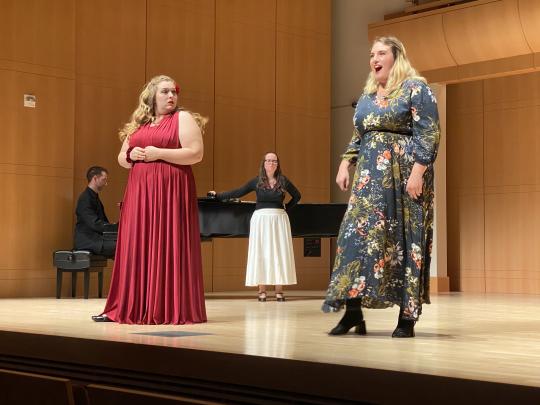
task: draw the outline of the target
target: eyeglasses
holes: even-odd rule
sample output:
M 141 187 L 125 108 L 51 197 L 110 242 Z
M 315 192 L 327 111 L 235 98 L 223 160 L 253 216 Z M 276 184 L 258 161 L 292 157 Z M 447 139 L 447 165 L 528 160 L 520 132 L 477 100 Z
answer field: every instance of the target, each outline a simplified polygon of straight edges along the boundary
M 266 159 L 265 160 L 266 163 L 277 164 L 279 163 L 278 160 Z

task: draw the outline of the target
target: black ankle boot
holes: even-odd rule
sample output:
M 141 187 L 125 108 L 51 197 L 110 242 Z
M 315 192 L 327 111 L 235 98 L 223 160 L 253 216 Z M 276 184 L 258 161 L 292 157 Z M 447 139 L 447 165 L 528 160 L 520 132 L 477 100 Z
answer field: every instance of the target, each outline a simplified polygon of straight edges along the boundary
M 353 299 L 351 300 L 347 300 L 346 305 L 346 310 L 344 315 L 338 323 L 328 334 L 331 335 L 342 335 L 347 333 L 353 327 L 355 327 L 355 333 L 362 335 L 367 334 L 365 322 L 363 319 L 363 314 L 361 308 L 361 299 Z
M 392 333 L 392 337 L 401 338 L 410 338 L 415 336 L 414 330 L 415 322 L 414 320 L 403 319 L 403 309 L 400 309 L 399 317 L 398 320 L 398 324 L 396 328 Z

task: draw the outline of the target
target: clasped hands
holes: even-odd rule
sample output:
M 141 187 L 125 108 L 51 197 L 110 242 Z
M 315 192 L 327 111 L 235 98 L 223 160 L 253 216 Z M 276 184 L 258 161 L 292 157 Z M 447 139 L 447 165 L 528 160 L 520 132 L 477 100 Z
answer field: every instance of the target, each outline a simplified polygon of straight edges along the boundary
M 138 161 L 151 162 L 160 159 L 160 149 L 156 147 L 152 146 L 148 146 L 144 148 L 139 147 L 135 147 L 131 150 L 129 158 L 133 161 Z

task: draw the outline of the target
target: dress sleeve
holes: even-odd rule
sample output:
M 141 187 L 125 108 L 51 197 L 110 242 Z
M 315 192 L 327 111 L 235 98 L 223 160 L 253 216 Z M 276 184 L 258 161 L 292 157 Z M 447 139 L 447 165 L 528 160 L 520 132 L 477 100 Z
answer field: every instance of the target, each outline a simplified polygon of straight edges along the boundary
M 354 128 L 353 133 L 351 140 L 346 149 L 344 154 L 342 155 L 342 159 L 349 161 L 352 165 L 356 164 L 358 156 L 361 141 L 361 137 L 360 133 L 357 128 Z
M 290 194 L 292 198 L 288 201 L 285 207 L 286 211 L 293 207 L 299 202 L 301 198 L 301 194 L 297 188 L 294 185 L 287 177 L 286 180 L 286 191 Z
M 440 132 L 439 119 L 436 100 L 432 90 L 423 82 L 416 81 L 411 84 L 411 108 L 412 122 L 413 144 L 413 154 L 415 161 L 426 166 L 432 164 L 436 159 L 440 136 Z
M 256 189 L 256 185 L 259 178 L 256 177 L 237 189 L 232 190 L 216 194 L 216 199 L 220 201 L 226 200 L 234 198 L 239 198 L 243 196 Z

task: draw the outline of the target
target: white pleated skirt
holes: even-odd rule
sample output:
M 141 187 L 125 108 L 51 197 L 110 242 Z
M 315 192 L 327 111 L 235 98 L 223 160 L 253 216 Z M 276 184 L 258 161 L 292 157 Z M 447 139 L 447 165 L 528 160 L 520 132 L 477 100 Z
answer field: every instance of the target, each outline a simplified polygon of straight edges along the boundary
M 255 210 L 250 222 L 250 229 L 246 279 L 246 286 L 269 285 L 288 285 L 297 283 L 292 239 L 289 219 L 285 209 L 268 209 Z

